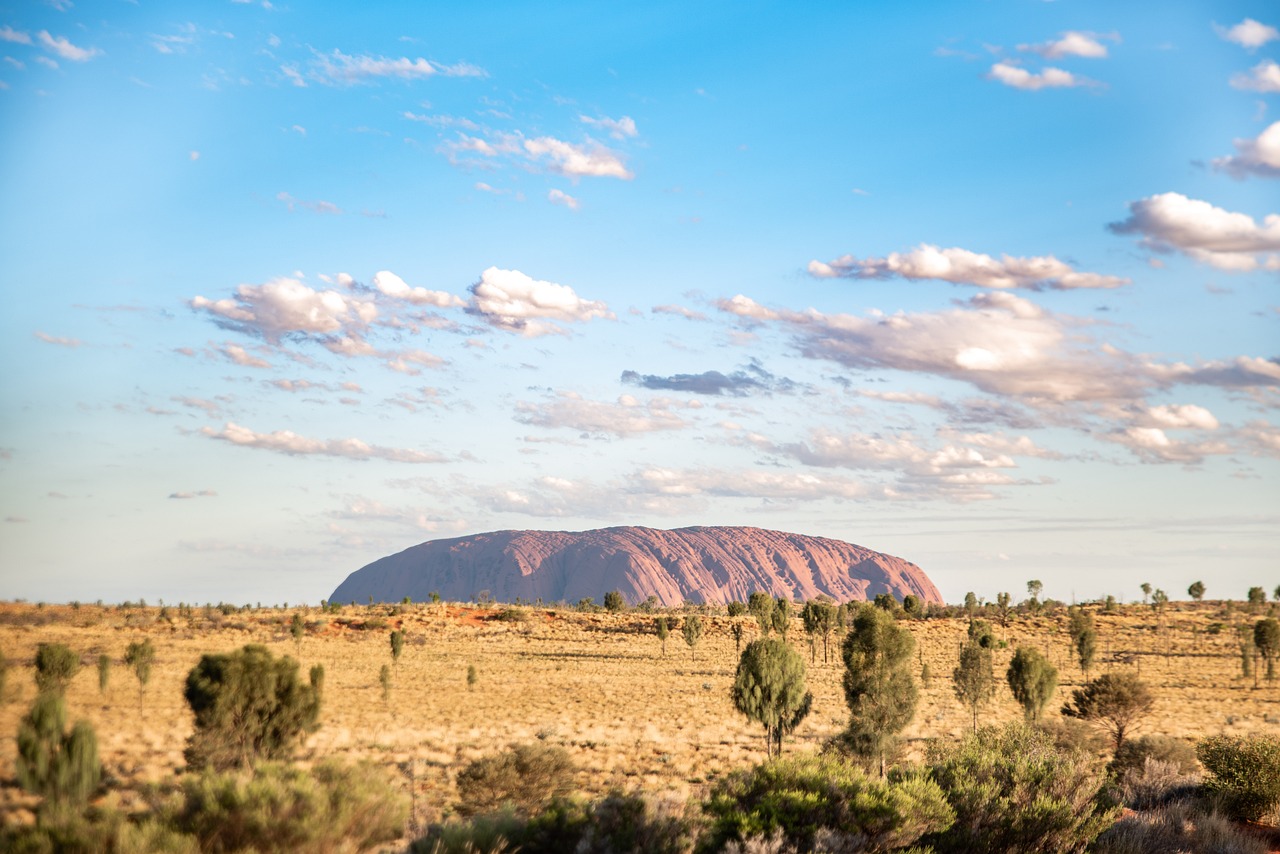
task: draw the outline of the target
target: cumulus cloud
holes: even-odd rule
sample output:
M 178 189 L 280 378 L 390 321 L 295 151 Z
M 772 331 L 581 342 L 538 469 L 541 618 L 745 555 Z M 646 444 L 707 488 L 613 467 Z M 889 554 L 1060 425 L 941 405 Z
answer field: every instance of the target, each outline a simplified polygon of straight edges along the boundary
M 466 159 L 476 155 L 484 162 L 503 158 L 521 160 L 541 170 L 575 179 L 586 177 L 610 177 L 625 180 L 632 180 L 635 176 L 626 166 L 621 154 L 591 139 L 577 144 L 547 136 L 529 139 L 518 133 L 497 133 L 487 138 L 475 137 L 460 133 L 457 139 L 444 142 L 439 148 L 456 164 L 472 164 L 477 161 Z
M 693 321 L 704 321 L 708 320 L 707 316 L 702 312 L 694 310 L 684 306 L 672 304 L 653 306 L 650 310 L 652 314 L 659 314 L 677 316 Z
M 1253 175 L 1264 177 L 1280 177 L 1280 120 L 1265 128 L 1255 139 L 1237 139 L 1233 141 L 1237 151 L 1236 155 L 1213 159 L 1212 164 L 1214 168 L 1227 173 L 1238 180 Z
M 309 201 L 295 198 L 287 192 L 282 191 L 276 195 L 277 201 L 282 201 L 290 212 L 294 211 L 299 208 L 322 214 L 328 214 L 339 215 L 343 213 L 340 207 L 330 202 L 322 200 Z
M 228 360 L 238 365 L 255 368 L 268 368 L 272 367 L 270 363 L 260 358 L 251 355 L 241 346 L 229 343 L 218 349 Z
M 28 45 L 32 45 L 32 41 L 31 36 L 27 32 L 15 30 L 10 25 L 0 26 L 0 41 Z
M 1209 455 L 1232 453 L 1227 443 L 1218 440 L 1202 441 L 1188 441 L 1171 438 L 1162 428 L 1137 426 L 1114 430 L 1101 436 L 1103 440 L 1124 446 L 1146 462 L 1199 464 Z
M 578 199 L 558 189 L 552 188 L 548 194 L 548 200 L 553 204 L 566 207 L 575 211 L 580 208 L 580 203 Z
M 868 257 L 863 259 L 845 255 L 828 263 L 812 260 L 808 266 L 808 272 L 818 278 L 835 278 L 880 279 L 898 277 L 911 280 L 932 279 L 987 288 L 1040 290 L 1046 288 L 1058 290 L 1085 288 L 1114 288 L 1129 284 L 1130 279 L 1087 272 L 1079 272 L 1053 256 L 1017 257 L 1002 255 L 999 259 L 960 248 L 943 249 L 929 244 L 922 244 L 906 253 L 891 253 L 883 258 Z
M 1034 52 L 1048 59 L 1055 59 L 1071 56 L 1089 58 L 1105 58 L 1108 54 L 1108 48 L 1100 42 L 1100 38 L 1119 42 L 1119 36 L 1114 34 L 1101 35 L 1094 33 L 1075 31 L 1066 31 L 1058 39 L 1039 44 L 1019 44 L 1018 50 L 1026 52 Z
M 1130 217 L 1107 226 L 1115 234 L 1141 234 L 1144 244 L 1158 251 L 1178 250 L 1194 259 L 1227 271 L 1246 272 L 1260 268 L 1280 269 L 1280 257 L 1260 254 L 1280 250 L 1280 214 L 1268 214 L 1260 224 L 1247 214 L 1226 211 L 1202 200 L 1192 199 L 1178 193 L 1169 192 L 1130 202 Z
M 989 78 L 1010 87 L 1028 91 L 1035 91 L 1048 88 L 1073 88 L 1099 85 L 1096 81 L 1053 67 L 1046 67 L 1040 72 L 1032 72 L 1004 61 L 993 64 L 989 72 Z
M 287 430 L 261 433 L 228 421 L 222 430 L 206 427 L 200 431 L 208 437 L 243 447 L 255 448 L 293 456 L 327 456 L 361 460 L 378 459 L 406 463 L 433 463 L 444 462 L 445 458 L 438 454 L 412 450 L 371 445 L 357 438 L 329 439 L 324 440 L 305 437 Z
M 592 401 L 571 392 L 561 392 L 552 400 L 540 403 L 518 402 L 514 419 L 521 423 L 548 428 L 567 428 L 590 434 L 608 434 L 620 437 L 637 434 L 684 429 L 691 425 L 672 410 L 678 405 L 668 399 L 656 398 L 643 403 L 630 395 L 622 395 L 614 402 Z
M 47 31 L 42 31 L 37 33 L 36 37 L 41 47 L 67 61 L 85 62 L 103 53 L 98 48 L 82 48 L 73 44 L 64 37 L 54 37 Z
M 550 334 L 568 334 L 561 323 L 583 322 L 596 318 L 614 319 L 604 302 L 583 300 L 568 286 L 534 279 L 520 271 L 490 267 L 482 272 L 480 280 L 469 289 L 472 297 L 467 307 L 467 312 L 482 318 L 494 327 L 532 337 Z
M 798 389 L 798 384 L 785 377 L 778 377 L 764 369 L 759 363 L 754 361 L 743 369 L 727 374 L 712 370 L 696 374 L 676 374 L 668 376 L 642 375 L 632 370 L 623 371 L 620 382 L 652 390 L 685 392 L 703 395 L 745 397 L 753 394 L 792 393 Z
M 1204 430 L 1216 430 L 1220 425 L 1216 417 L 1208 410 L 1197 405 L 1186 404 L 1184 405 L 1164 405 L 1147 408 L 1145 415 L 1152 425 L 1167 429 L 1190 428 Z
M 317 291 L 295 278 L 277 277 L 261 285 L 242 284 L 237 288 L 235 297 L 213 300 L 197 295 L 189 303 L 194 310 L 211 315 L 224 327 L 273 341 L 292 334 L 327 335 L 363 329 L 377 317 L 377 308 L 373 303 L 332 290 Z
M 311 65 L 311 79 L 330 85 L 342 85 L 347 86 L 382 78 L 391 78 L 403 80 L 417 80 L 435 77 L 484 77 L 488 74 L 482 69 L 466 63 L 446 65 L 419 57 L 415 59 L 365 55 L 347 55 L 336 49 L 326 54 L 317 54 Z
M 1223 27 L 1215 24 L 1215 29 L 1222 39 L 1241 45 L 1251 52 L 1271 41 L 1280 39 L 1280 32 L 1275 27 L 1267 25 L 1250 18 L 1246 18 L 1242 21 L 1230 27 Z
M 607 133 L 615 139 L 634 138 L 639 134 L 634 120 L 628 116 L 624 116 L 618 119 L 603 117 L 594 118 L 583 115 L 579 115 L 579 121 L 589 126 L 597 128 Z
M 461 307 L 466 304 L 460 297 L 446 292 L 431 290 L 420 287 L 410 287 L 395 273 L 388 271 L 380 271 L 373 276 L 372 283 L 377 290 L 386 296 L 418 305 L 428 305 L 441 308 L 452 307 Z
M 1252 68 L 1246 73 L 1240 73 L 1233 76 L 1230 81 L 1231 86 L 1238 89 L 1256 91 L 1263 93 L 1273 93 L 1280 92 L 1280 65 L 1272 60 L 1264 60 Z
M 42 331 L 36 331 L 33 336 L 43 342 L 74 349 L 80 347 L 83 342 L 76 338 L 56 336 L 51 335 Z

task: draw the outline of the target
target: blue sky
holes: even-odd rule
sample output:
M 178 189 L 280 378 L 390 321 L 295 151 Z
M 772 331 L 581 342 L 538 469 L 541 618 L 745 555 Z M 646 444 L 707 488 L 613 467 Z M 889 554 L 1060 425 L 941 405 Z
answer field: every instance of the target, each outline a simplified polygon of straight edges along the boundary
M 1218 597 L 1280 582 L 1280 333 L 1280 17 L 1269 3 L 1128 4 L 1076 2 L 529 4 L 123 3 L 62 0 L 0 5 L 0 353 L 7 367 L 0 416 L 0 597 L 37 600 L 318 601 L 355 568 L 421 541 L 494 529 L 745 524 L 836 537 L 917 561 L 950 599 L 1015 591 L 1037 577 L 1054 598 L 1136 597 L 1144 580 L 1178 598 L 1198 578 Z

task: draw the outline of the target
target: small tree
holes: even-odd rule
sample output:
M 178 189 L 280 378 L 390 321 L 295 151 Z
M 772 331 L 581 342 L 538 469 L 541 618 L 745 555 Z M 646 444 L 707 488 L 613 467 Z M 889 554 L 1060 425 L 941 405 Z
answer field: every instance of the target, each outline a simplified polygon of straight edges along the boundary
M 149 637 L 141 641 L 131 642 L 126 649 L 124 661 L 129 668 L 134 672 L 139 684 L 139 706 L 143 705 L 145 687 L 149 682 L 155 658 L 155 651 Z
M 1269 682 L 1274 679 L 1275 661 L 1277 654 L 1280 654 L 1280 622 L 1273 618 L 1267 618 L 1256 622 L 1253 633 L 1255 647 L 1263 658 L 1266 664 L 1266 677 Z
M 390 645 L 393 662 L 398 663 L 403 652 L 406 638 L 405 630 L 397 629 L 390 632 Z
M 80 667 L 79 656 L 63 643 L 39 643 L 35 659 L 35 680 L 39 693 L 53 692 L 60 695 L 65 694 L 66 689 Z
M 1011 611 L 1011 595 L 1006 592 L 997 593 L 996 606 L 996 614 L 1002 628 L 1007 628 L 1009 622 Z
M 30 710 L 20 723 L 17 738 L 16 776 L 22 788 L 44 798 L 43 809 L 61 819 L 83 808 L 101 780 L 101 767 L 98 757 L 96 736 L 91 726 L 83 721 L 77 722 L 69 732 L 65 732 L 67 714 L 65 700 L 58 690 L 46 690 L 39 694 Z
M 467 669 L 466 680 L 468 691 L 473 690 L 478 681 L 478 671 L 474 664 L 469 664 Z
M 1043 583 L 1039 580 L 1033 580 L 1027 581 L 1027 588 L 1030 599 L 1029 602 L 1032 610 L 1037 610 L 1040 605 L 1039 596 L 1043 589 Z
M 684 620 L 683 631 L 683 636 L 686 643 L 690 648 L 691 652 L 691 658 L 696 658 L 696 647 L 700 641 L 703 633 L 703 628 L 701 620 L 698 615 L 694 614 L 689 616 Z
M 99 655 L 97 664 L 98 680 L 100 695 L 105 695 L 108 687 L 112 661 L 109 655 L 104 653 Z
M 735 648 L 736 654 L 741 655 L 742 641 L 744 634 L 744 627 L 741 622 L 735 621 L 731 626 L 730 632 L 735 642 Z
M 727 615 L 732 618 L 740 617 L 747 613 L 747 607 L 745 603 L 737 601 L 731 601 L 726 604 Z
M 843 686 L 850 713 L 850 724 L 842 740 L 855 754 L 878 766 L 882 777 L 897 735 L 913 718 L 918 698 L 918 692 L 912 674 L 912 659 L 915 643 L 910 631 L 897 625 L 892 615 L 880 608 L 866 607 L 860 609 L 843 643 L 842 651 L 845 667 Z
M 1249 607 L 1250 614 L 1256 614 L 1266 602 L 1266 594 L 1265 589 L 1259 586 L 1255 586 L 1248 589 L 1247 599 Z
M 666 617 L 659 617 L 656 621 L 656 633 L 661 642 L 663 658 L 665 657 L 666 649 L 666 643 L 669 633 L 668 621 Z
M 302 642 L 305 635 L 306 628 L 304 619 L 300 613 L 295 612 L 292 617 L 290 628 L 290 633 L 295 643 L 295 651 L 300 656 Z
M 750 720 L 762 724 L 765 729 L 767 758 L 773 758 L 775 745 L 780 756 L 784 731 L 792 731 L 808 712 L 812 700 L 806 686 L 805 667 L 802 657 L 789 645 L 778 639 L 762 638 L 749 643 L 740 658 L 731 695 L 735 707 Z
M 777 598 L 772 614 L 772 627 L 779 635 L 785 642 L 792 615 L 792 604 L 789 599 L 782 597 Z
M 1143 593 L 1143 599 L 1144 605 L 1147 604 L 1148 598 L 1152 591 L 1152 586 L 1149 582 L 1144 582 L 1139 586 Z
M 922 619 L 924 615 L 924 608 L 921 599 L 912 594 L 908 594 L 903 597 L 902 605 L 903 609 L 907 616 L 913 619 Z
M 1073 692 L 1071 701 L 1063 706 L 1062 713 L 1066 716 L 1098 723 L 1112 736 L 1115 750 L 1119 751 L 1126 736 L 1153 708 L 1154 700 L 1147 685 L 1133 673 L 1106 673 Z
M 970 591 L 965 594 L 964 601 L 964 607 L 966 615 L 971 619 L 976 616 L 978 605 L 978 601 L 974 592 Z
M 748 608 L 750 612 L 756 619 L 760 628 L 761 636 L 768 636 L 773 624 L 773 611 L 775 606 L 773 598 L 764 592 L 756 591 L 751 594 L 748 601 Z
M 1193 600 L 1198 602 L 1202 600 L 1206 589 L 1204 584 L 1200 581 L 1195 581 L 1188 588 L 1188 594 Z
M 994 692 L 994 679 L 992 671 L 992 654 L 990 648 L 977 643 L 972 642 L 963 646 L 960 652 L 958 665 L 953 672 L 953 680 L 955 693 L 960 702 L 971 709 L 973 724 L 973 733 L 977 732 L 978 711 L 991 697 Z
M 824 647 L 824 664 L 828 659 L 828 639 L 835 627 L 836 617 L 836 609 L 833 603 L 824 599 L 814 599 L 806 603 L 801 613 L 802 621 L 805 631 L 810 638 L 812 657 L 816 658 L 815 640 L 817 636 L 822 636 Z
M 1005 676 L 1015 699 L 1023 708 L 1025 718 L 1030 722 L 1036 721 L 1050 701 L 1056 688 L 1058 675 L 1056 670 L 1050 662 L 1033 647 L 1019 647 L 1014 653 Z
M 1097 636 L 1092 615 L 1080 608 L 1072 606 L 1069 613 L 1069 631 L 1072 641 L 1072 645 L 1082 672 L 1087 677 L 1092 664 L 1095 660 L 1097 648 Z
M 617 590 L 613 590 L 606 593 L 604 597 L 604 606 L 607 611 L 612 613 L 623 612 L 626 608 L 626 603 L 622 593 Z
M 184 695 L 195 716 L 195 728 L 188 743 L 186 759 L 193 768 L 212 766 L 216 768 L 245 767 L 263 759 L 287 759 L 302 735 L 317 728 L 324 669 L 313 666 L 311 685 L 299 680 L 297 662 L 286 656 L 276 660 L 264 646 L 248 645 L 236 652 L 225 654 L 206 654 L 188 674 Z
M 1152 594 L 1152 606 L 1157 612 L 1162 614 L 1169 600 L 1168 594 L 1161 589 L 1156 588 Z
M 389 704 L 392 683 L 391 670 L 390 666 L 385 663 L 381 665 L 379 673 L 379 682 L 381 689 L 384 704 Z

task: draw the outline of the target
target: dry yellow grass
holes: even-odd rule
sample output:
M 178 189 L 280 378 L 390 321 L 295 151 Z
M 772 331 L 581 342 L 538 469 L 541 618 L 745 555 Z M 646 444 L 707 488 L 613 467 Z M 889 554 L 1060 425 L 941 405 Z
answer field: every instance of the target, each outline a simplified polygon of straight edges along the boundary
M 651 616 L 526 609 L 527 622 L 497 619 L 502 609 L 418 604 L 404 609 L 348 607 L 337 615 L 302 609 L 310 627 L 299 654 L 287 630 L 293 611 L 265 609 L 210 617 L 204 609 L 160 621 L 157 608 L 141 609 L 0 604 L 0 646 L 11 665 L 0 718 L 0 775 L 6 782 L 0 807 L 5 820 L 28 820 L 31 802 L 13 783 L 17 723 L 35 695 L 32 664 L 38 642 L 63 642 L 81 654 L 83 667 L 67 694 L 71 715 L 93 723 L 108 779 L 127 808 L 147 784 L 171 781 L 183 766 L 182 749 L 193 724 L 182 694 L 185 676 L 204 652 L 224 652 L 252 642 L 327 668 L 322 727 L 308 739 L 298 759 L 305 763 L 330 757 L 371 760 L 387 767 L 406 786 L 412 768 L 419 821 L 445 815 L 453 797 L 453 776 L 468 760 L 507 744 L 540 739 L 567 747 L 578 764 L 580 789 L 596 794 L 617 787 L 688 796 L 725 773 L 763 759 L 763 730 L 737 714 L 728 696 L 737 659 L 727 616 L 702 617 L 707 630 L 694 655 L 673 630 L 664 659 Z M 1135 667 L 1155 690 L 1156 709 L 1137 732 L 1191 737 L 1215 733 L 1276 732 L 1280 727 L 1280 682 L 1257 689 L 1240 675 L 1238 640 L 1232 624 L 1250 619 L 1239 611 L 1227 614 L 1218 602 L 1170 607 L 1159 634 L 1152 610 L 1131 605 L 1121 614 L 1095 616 L 1100 637 L 1097 673 L 1108 667 Z M 971 727 L 970 715 L 955 699 L 949 678 L 967 623 L 961 618 L 907 623 L 918 641 L 919 661 L 933 672 L 907 736 L 909 756 L 920 758 L 927 738 L 957 739 Z M 1002 679 L 1014 647 L 1026 643 L 1046 652 L 1062 674 L 1051 717 L 1083 677 L 1069 655 L 1065 610 L 1052 617 L 1018 618 L 997 633 L 1009 646 L 996 651 L 997 696 L 980 718 L 984 724 L 1012 719 L 1020 714 Z M 815 750 L 847 722 L 836 637 L 830 663 L 823 664 L 821 642 L 809 675 L 815 710 L 787 745 L 787 750 Z M 158 660 L 142 703 L 135 678 L 122 662 L 125 646 L 151 636 Z M 391 699 L 384 703 L 377 672 L 390 658 L 389 630 L 402 625 L 410 638 L 394 672 Z M 95 665 L 101 652 L 114 659 L 109 690 L 100 696 Z M 809 652 L 798 619 L 789 635 Z M 478 683 L 468 689 L 467 666 L 477 668 Z M 1227 624 L 1216 637 L 1205 631 L 1215 621 Z M 379 629 L 360 628 L 366 620 L 386 621 Z M 742 617 L 750 639 L 756 632 L 754 622 Z

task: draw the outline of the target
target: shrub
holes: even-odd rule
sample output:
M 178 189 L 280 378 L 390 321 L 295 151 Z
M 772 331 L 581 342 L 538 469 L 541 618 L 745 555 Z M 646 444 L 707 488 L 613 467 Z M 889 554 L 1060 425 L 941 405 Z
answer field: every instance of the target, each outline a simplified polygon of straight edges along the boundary
M 949 830 L 928 839 L 942 852 L 1082 852 L 1114 820 L 1118 810 L 1103 795 L 1105 776 L 1093 760 L 1078 751 L 1059 752 L 1047 733 L 1024 724 L 1010 724 L 1002 729 L 984 728 L 952 750 L 935 746 L 930 752 L 930 775 L 942 788 L 957 817 Z
M 67 712 L 64 698 L 57 691 L 47 690 L 38 695 L 27 715 L 20 722 L 17 737 L 16 777 L 24 789 L 43 798 L 43 809 L 54 814 L 74 813 L 81 810 L 99 784 L 101 773 L 95 733 L 88 723 L 79 720 L 69 732 L 65 731 Z
M 882 778 L 898 734 L 913 718 L 919 694 L 912 676 L 912 654 L 916 645 L 909 631 L 896 625 L 893 615 L 880 608 L 860 608 L 842 645 L 842 654 L 845 665 L 843 688 L 851 714 L 849 728 L 842 737 L 847 748 L 870 763 L 878 763 Z
M 406 633 L 402 630 L 398 629 L 391 632 L 389 638 L 392 657 L 394 662 L 398 662 L 403 652 L 406 638 Z
M 1097 854 L 1167 854 L 1171 852 L 1213 852 L 1217 854 L 1268 854 L 1270 846 L 1237 827 L 1226 818 L 1214 812 L 1206 812 L 1192 801 L 1175 801 L 1162 808 L 1126 815 L 1100 836 L 1091 850 Z
M 990 648 L 978 642 L 970 642 L 962 647 L 959 656 L 959 662 L 952 675 L 954 691 L 959 701 L 971 709 L 973 724 L 973 731 L 977 731 L 978 714 L 981 707 L 990 699 L 994 692 L 994 679 L 992 671 L 992 653 Z
M 126 665 L 134 672 L 139 684 L 139 704 L 143 703 L 145 687 L 149 683 L 151 672 L 155 659 L 155 651 L 150 639 L 148 638 L 140 642 L 131 642 L 127 647 L 124 660 Z
M 701 619 L 698 615 L 694 614 L 689 616 L 684 620 L 683 631 L 683 636 L 686 643 L 690 648 L 691 653 L 691 657 L 696 657 L 696 648 L 700 641 L 703 634 L 703 628 Z
M 1159 735 L 1147 735 L 1126 742 L 1116 754 L 1109 767 L 1113 775 L 1118 778 L 1131 769 L 1142 769 L 1147 758 L 1173 764 L 1181 774 L 1194 774 L 1199 772 L 1199 765 L 1194 746 L 1179 738 Z
M 1157 808 L 1176 800 L 1193 796 L 1199 792 L 1200 777 L 1198 773 L 1186 773 L 1175 763 L 1160 760 L 1147 756 L 1141 766 L 1127 768 L 1117 778 L 1121 801 L 1127 807 L 1137 810 L 1145 810 Z
M 881 781 L 870 778 L 860 768 L 832 754 L 799 756 L 764 763 L 751 770 L 733 773 L 718 784 L 702 808 L 712 822 L 702 849 L 716 852 L 732 841 L 742 841 L 780 831 L 788 843 L 803 851 L 813 851 L 818 831 L 827 830 L 828 850 L 886 851 L 910 845 L 926 834 L 938 832 L 950 826 L 955 817 L 940 788 L 933 781 L 917 776 Z
M 1219 735 L 1206 738 L 1197 745 L 1197 756 L 1211 775 L 1206 781 L 1206 789 L 1220 797 L 1227 812 L 1234 817 L 1254 821 L 1259 820 L 1280 805 L 1280 737 L 1266 735 L 1243 737 Z
M 727 613 L 729 617 L 734 618 L 742 616 L 747 613 L 747 608 L 746 604 L 738 601 L 731 601 L 727 603 Z
M 243 649 L 229 654 L 206 654 L 187 676 L 185 697 L 195 716 L 195 727 L 185 753 L 188 763 L 195 768 L 210 766 L 221 769 L 252 764 L 257 761 L 287 758 L 303 734 L 317 729 L 323 669 L 312 668 L 312 684 L 305 684 L 298 677 L 298 663 L 286 656 L 276 660 L 264 646 L 247 644 Z
M 499 812 L 476 816 L 468 821 L 437 824 L 430 827 L 424 836 L 414 842 L 410 847 L 411 854 L 514 854 L 518 845 L 511 840 L 522 840 L 529 823 L 528 819 L 519 815 L 510 807 Z
M 1049 661 L 1034 648 L 1026 647 L 1019 647 L 1012 658 L 1006 674 L 1006 678 L 1014 697 L 1023 709 L 1025 718 L 1029 721 L 1037 721 L 1052 697 L 1057 685 L 1057 671 Z
M 171 820 L 174 827 L 197 838 L 203 852 L 255 851 L 260 852 L 306 852 L 357 851 L 398 838 L 408 814 L 407 797 L 393 789 L 380 769 L 367 765 L 345 766 L 327 761 L 308 771 L 276 763 L 262 763 L 252 772 L 221 773 L 209 770 L 183 780 L 182 801 Z
M 1274 665 L 1276 657 L 1280 652 L 1280 622 L 1273 618 L 1267 618 L 1257 622 L 1254 626 L 1254 644 L 1266 663 L 1266 678 L 1270 681 L 1275 678 Z
M 35 659 L 35 679 L 39 693 L 52 692 L 64 694 L 67 687 L 79 668 L 80 664 L 79 657 L 66 645 L 58 643 L 39 643 Z
M 1073 692 L 1071 701 L 1063 706 L 1062 715 L 1097 723 L 1112 735 L 1115 752 L 1119 751 L 1127 734 L 1153 708 L 1154 700 L 1146 684 L 1133 673 L 1106 673 Z
M 97 665 L 99 688 L 100 694 L 105 694 L 109 684 L 110 672 L 112 661 L 109 655 L 104 653 L 99 655 Z
M 621 591 L 614 590 L 606 593 L 603 600 L 606 611 L 614 613 L 621 612 L 626 609 L 626 603 Z
M 782 640 L 763 638 L 751 642 L 741 656 L 731 694 L 735 707 L 752 721 L 762 724 L 765 729 L 767 756 L 772 756 L 775 743 L 780 756 L 783 735 L 793 730 L 810 711 L 812 696 L 807 690 L 803 657 Z
M 524 816 L 533 813 L 550 801 L 566 796 L 572 791 L 574 766 L 567 752 L 562 747 L 533 743 L 512 746 L 508 751 L 475 759 L 457 774 L 457 786 L 460 799 L 456 812 L 465 816 L 495 812 L 508 805 Z

